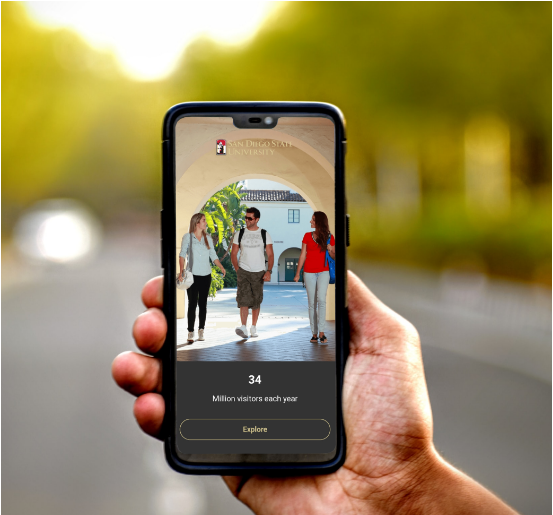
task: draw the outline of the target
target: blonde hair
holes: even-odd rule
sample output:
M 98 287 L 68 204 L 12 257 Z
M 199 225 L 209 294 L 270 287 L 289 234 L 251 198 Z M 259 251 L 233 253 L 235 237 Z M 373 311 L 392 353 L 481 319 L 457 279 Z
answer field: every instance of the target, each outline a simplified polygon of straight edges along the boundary
M 205 215 L 202 213 L 196 213 L 191 217 L 189 229 L 189 233 L 194 233 L 197 225 Z M 210 246 L 208 240 L 206 228 L 202 232 L 206 246 L 209 250 Z

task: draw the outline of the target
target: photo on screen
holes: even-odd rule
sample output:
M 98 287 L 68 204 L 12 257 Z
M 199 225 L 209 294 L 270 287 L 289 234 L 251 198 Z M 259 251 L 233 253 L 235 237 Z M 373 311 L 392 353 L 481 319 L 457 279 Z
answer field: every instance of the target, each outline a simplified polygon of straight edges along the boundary
M 334 233 L 335 219 L 334 178 L 334 125 L 331 119 L 320 116 L 281 117 L 273 129 L 240 129 L 234 126 L 232 117 L 183 117 L 176 124 L 176 235 L 177 283 L 183 283 L 187 274 L 195 279 L 186 290 L 182 285 L 176 290 L 177 361 L 335 361 L 336 350 L 335 341 Z

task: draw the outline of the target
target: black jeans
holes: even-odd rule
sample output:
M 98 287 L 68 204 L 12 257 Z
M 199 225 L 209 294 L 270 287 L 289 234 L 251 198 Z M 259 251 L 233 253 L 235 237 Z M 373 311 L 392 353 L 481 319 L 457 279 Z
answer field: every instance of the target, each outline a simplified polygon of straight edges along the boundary
M 199 304 L 199 329 L 204 329 L 207 311 L 207 303 L 211 280 L 211 275 L 207 275 L 203 276 L 193 275 L 194 281 L 192 285 L 187 290 L 188 304 L 188 332 L 194 331 L 196 309 Z

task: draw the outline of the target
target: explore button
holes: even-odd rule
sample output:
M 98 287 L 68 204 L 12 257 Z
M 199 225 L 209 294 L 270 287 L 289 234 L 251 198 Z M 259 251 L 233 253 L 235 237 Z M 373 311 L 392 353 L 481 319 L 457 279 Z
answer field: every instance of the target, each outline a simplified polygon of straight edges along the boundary
M 314 440 L 325 440 L 330 435 L 331 427 L 325 419 L 185 419 L 180 425 L 180 435 L 187 440 Z

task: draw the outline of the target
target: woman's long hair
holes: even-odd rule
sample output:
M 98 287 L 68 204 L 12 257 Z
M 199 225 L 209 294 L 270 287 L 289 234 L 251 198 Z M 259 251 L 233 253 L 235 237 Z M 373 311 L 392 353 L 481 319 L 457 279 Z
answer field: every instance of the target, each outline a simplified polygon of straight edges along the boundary
M 190 222 L 189 233 L 194 233 L 197 225 L 205 215 L 202 213 L 195 213 L 191 218 Z M 210 246 L 208 240 L 206 228 L 202 232 L 206 246 L 209 250 Z
M 321 211 L 314 212 L 315 224 L 315 230 L 314 232 L 315 240 L 319 247 L 322 252 L 326 252 L 327 248 L 327 243 L 330 233 L 327 215 Z

